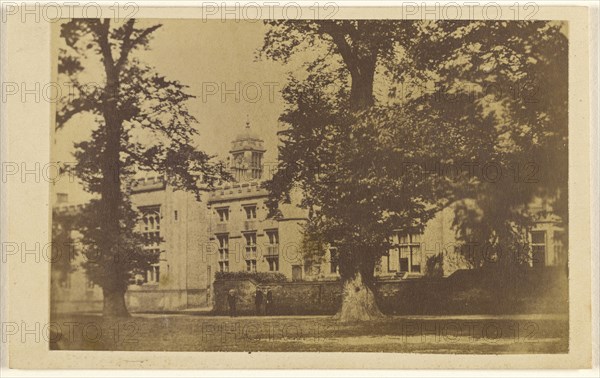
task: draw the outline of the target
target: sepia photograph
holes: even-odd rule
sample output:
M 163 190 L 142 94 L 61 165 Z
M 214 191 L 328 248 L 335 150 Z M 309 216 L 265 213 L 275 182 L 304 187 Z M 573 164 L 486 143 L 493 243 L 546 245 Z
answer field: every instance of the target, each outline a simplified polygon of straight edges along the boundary
M 454 353 L 566 353 L 568 345 L 568 38 L 568 24 L 558 21 L 294 20 L 241 21 L 76 19 L 58 23 L 54 46 L 58 83 L 72 90 L 56 106 L 52 161 L 62 162 L 63 177 L 52 186 L 52 251 L 51 319 L 56 322 L 52 349 L 258 351 L 346 351 Z M 96 325 L 71 340 L 61 325 L 69 323 Z
M 151 8 L 132 3 L 77 7 L 61 13 L 41 5 L 36 37 L 47 50 L 39 61 L 10 59 L 1 97 L 11 111 L 28 122 L 8 117 L 10 150 L 3 158 L 2 180 L 11 187 L 8 198 L 9 232 L 2 246 L 3 289 L 10 294 L 7 321 L 2 320 L 2 339 L 11 345 L 11 367 L 82 368 L 326 368 L 349 369 L 421 366 L 428 369 L 496 367 L 570 368 L 592 366 L 592 315 L 598 304 L 590 295 L 597 286 L 597 239 L 589 227 L 597 218 L 590 188 L 597 179 L 591 166 L 591 88 L 587 10 L 516 3 L 511 7 L 471 6 L 469 16 L 453 14 L 466 8 L 445 4 L 423 10 L 419 5 L 356 9 L 329 1 L 305 6 L 292 3 L 270 7 L 249 4 Z M 8 41 L 30 25 L 21 7 L 8 7 Z M 12 47 L 13 56 L 41 50 L 24 42 Z M 47 82 L 39 81 L 28 65 L 38 65 Z

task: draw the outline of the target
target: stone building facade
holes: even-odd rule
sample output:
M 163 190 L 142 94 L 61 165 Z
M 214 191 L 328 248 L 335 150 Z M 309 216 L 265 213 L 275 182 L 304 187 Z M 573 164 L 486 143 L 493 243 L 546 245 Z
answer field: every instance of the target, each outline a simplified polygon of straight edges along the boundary
M 266 202 L 269 193 L 260 185 L 264 175 L 263 169 L 264 141 L 253 133 L 248 122 L 243 131 L 232 142 L 230 153 L 230 170 L 236 181 L 210 190 L 205 190 L 198 199 L 194 194 L 173 189 L 159 176 L 140 178 L 132 190 L 132 202 L 141 214 L 140 231 L 148 238 L 146 248 L 160 250 L 160 261 L 143 275 L 138 275 L 131 284 L 126 296 L 128 306 L 131 311 L 162 311 L 212 307 L 214 303 L 214 279 L 216 272 L 281 272 L 291 281 L 334 280 L 338 278 L 337 249 L 331 246 L 322 261 L 306 265 L 301 250 L 303 224 L 307 218 L 307 212 L 293 204 L 299 202 L 300 194 L 292 194 L 293 203 L 280 205 L 280 214 L 275 218 L 269 217 Z M 429 221 L 422 234 L 404 234 L 400 232 L 390 236 L 394 246 L 376 268 L 376 275 L 383 279 L 419 279 L 425 274 L 428 259 L 441 255 L 442 273 L 446 277 L 456 270 L 468 267 L 468 262 L 453 249 L 458 244 L 451 226 L 453 216 L 452 207 L 447 207 Z M 101 289 L 86 279 L 85 274 L 75 261 L 76 270 L 66 279 L 53 279 L 53 305 L 55 311 L 73 311 L 85 303 L 87 311 L 100 311 L 102 302 Z M 559 240 L 561 229 L 556 226 L 558 219 L 549 216 L 542 218 L 531 234 L 534 258 L 531 264 L 545 266 L 559 265 L 566 260 L 566 253 Z M 63 211 L 76 211 L 75 207 L 63 203 L 55 206 Z M 77 232 L 73 230 L 73 238 L 77 240 Z

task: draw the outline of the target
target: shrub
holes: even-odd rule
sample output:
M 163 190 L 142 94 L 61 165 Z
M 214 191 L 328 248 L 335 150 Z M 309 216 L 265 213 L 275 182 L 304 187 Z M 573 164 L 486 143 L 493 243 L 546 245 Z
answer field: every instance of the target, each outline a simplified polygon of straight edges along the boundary
M 424 275 L 425 278 L 430 279 L 442 279 L 444 271 L 443 266 L 443 261 L 444 257 L 441 253 L 439 254 L 428 257 L 426 261 L 426 265 Z
M 239 272 L 216 272 L 215 277 L 216 280 L 228 280 L 251 279 L 259 283 L 285 282 L 288 280 L 284 274 L 277 272 L 249 272 L 241 271 Z

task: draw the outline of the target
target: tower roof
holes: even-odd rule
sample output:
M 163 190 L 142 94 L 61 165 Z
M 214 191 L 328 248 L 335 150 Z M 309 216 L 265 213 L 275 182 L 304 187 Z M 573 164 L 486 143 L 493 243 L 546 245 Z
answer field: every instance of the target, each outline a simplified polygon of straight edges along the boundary
M 264 140 L 261 139 L 259 135 L 251 130 L 249 121 L 247 121 L 244 130 L 239 134 L 236 137 L 232 142 L 232 148 L 230 152 L 231 153 L 243 151 L 250 151 L 265 152 L 264 145 Z

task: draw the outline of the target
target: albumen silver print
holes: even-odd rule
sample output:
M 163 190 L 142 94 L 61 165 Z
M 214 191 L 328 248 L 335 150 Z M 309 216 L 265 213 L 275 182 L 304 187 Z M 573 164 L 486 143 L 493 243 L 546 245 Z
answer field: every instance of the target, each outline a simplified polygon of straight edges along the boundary
M 40 347 L 48 354 L 85 353 L 86 359 L 107 350 L 127 360 L 93 367 L 159 367 L 142 355 L 173 351 L 164 367 L 185 367 L 174 362 L 190 353 L 217 352 L 216 367 L 234 352 L 244 352 L 263 368 L 287 367 L 261 358 L 275 352 L 298 357 L 289 367 L 309 366 L 314 354 L 316 366 L 344 368 L 352 356 L 402 355 L 417 359 L 459 355 L 506 358 L 530 357 L 514 367 L 591 366 L 591 263 L 589 185 L 588 156 L 577 153 L 589 132 L 586 90 L 573 91 L 574 67 L 581 65 L 579 86 L 590 68 L 572 56 L 588 29 L 572 20 L 588 17 L 585 7 L 571 13 L 531 3 L 496 8 L 486 3 L 467 8 L 474 16 L 449 15 L 443 4 L 435 17 L 419 14 L 420 4 L 383 8 L 352 8 L 331 1 L 307 7 L 292 4 L 270 7 L 207 5 L 203 7 L 153 9 L 132 4 L 98 9 L 121 13 L 59 17 L 47 23 L 49 83 L 39 85 L 39 103 L 46 103 L 49 160 L 37 164 L 46 195 L 47 237 L 38 248 L 47 272 L 45 321 L 36 325 Z M 26 340 L 15 348 L 24 353 L 30 322 L 3 322 L 3 337 Z M 30 165 L 7 159 L 2 176 L 25 186 Z M 27 103 L 28 88 L 15 79 L 3 88 L 8 101 Z M 8 260 L 16 260 L 33 247 L 12 237 L 3 249 Z M 17 8 L 10 8 L 10 15 L 25 28 Z M 434 359 L 438 369 L 455 365 Z M 342 356 L 324 364 L 328 352 Z

